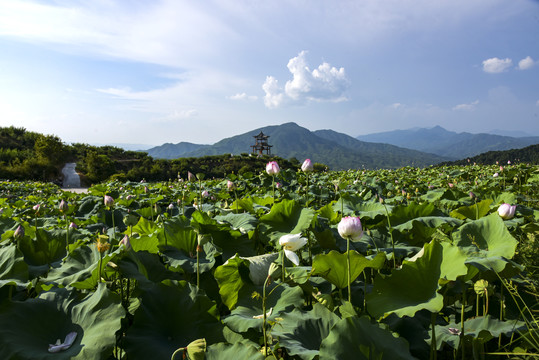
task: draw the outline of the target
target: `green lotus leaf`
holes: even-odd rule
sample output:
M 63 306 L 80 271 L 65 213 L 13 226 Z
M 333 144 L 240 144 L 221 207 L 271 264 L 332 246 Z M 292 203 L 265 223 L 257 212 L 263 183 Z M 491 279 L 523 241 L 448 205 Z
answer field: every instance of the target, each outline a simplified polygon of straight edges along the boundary
M 206 360 L 237 360 L 241 359 L 258 360 L 264 360 L 264 356 L 258 349 L 253 346 L 240 343 L 236 343 L 232 345 L 223 343 L 222 343 L 212 345 L 207 348 L 206 356 Z
M 214 302 L 196 288 L 185 282 L 180 283 L 158 284 L 144 293 L 140 307 L 136 310 L 132 326 L 127 330 L 124 342 L 125 349 L 129 359 L 170 359 L 172 355 L 178 348 L 187 346 L 194 340 L 204 338 L 208 344 L 223 341 L 223 326 L 219 320 L 219 316 Z
M 307 360 L 313 359 L 319 354 L 319 350 L 322 340 L 326 338 L 334 324 L 338 322 L 340 318 L 321 304 L 316 303 L 311 311 L 303 311 L 296 309 L 289 313 L 284 313 L 282 316 L 283 320 L 276 326 L 272 332 L 272 336 L 278 339 L 280 345 L 287 349 L 288 354 L 292 355 L 296 355 L 302 359 Z
M 419 223 L 424 226 L 428 228 L 434 229 L 440 227 L 446 223 L 452 227 L 456 227 L 461 225 L 462 221 L 456 219 L 451 217 L 441 216 L 425 216 L 423 217 L 418 217 L 395 226 L 392 225 L 394 229 L 399 231 L 412 230 Z
M 265 235 L 272 242 L 274 246 L 278 246 L 278 242 L 281 236 L 288 234 L 298 234 L 308 229 L 315 215 L 315 211 L 313 209 L 304 207 L 300 202 L 285 199 L 281 202 L 274 205 L 271 209 L 270 213 L 260 217 L 260 225 L 261 233 Z
M 317 211 L 318 215 L 328 220 L 330 224 L 337 224 L 340 220 L 341 217 L 338 211 L 335 211 L 333 207 L 333 203 L 328 203 Z
M 223 319 L 223 323 L 236 332 L 245 332 L 251 329 L 255 329 L 261 332 L 263 323 L 262 317 L 263 313 L 262 294 L 262 286 L 247 285 L 240 293 L 240 297 L 238 301 L 238 306 L 232 311 L 230 315 Z M 285 284 L 279 286 L 274 283 L 266 287 L 267 300 L 266 305 L 266 312 L 269 313 L 271 308 L 271 312 L 267 317 L 267 321 L 274 321 L 284 313 L 288 313 L 293 309 L 302 305 L 304 301 L 303 295 L 303 291 L 299 286 L 291 287 Z M 261 296 L 253 296 L 254 292 Z
M 165 263 L 176 269 L 180 268 L 187 273 L 197 273 L 197 265 L 196 252 L 186 253 L 182 250 L 179 250 L 173 247 L 162 247 L 162 253 Z M 219 254 L 212 243 L 207 243 L 203 245 L 203 252 L 199 253 L 199 269 L 200 273 L 210 271 L 215 265 L 216 260 L 215 259 Z
M 51 269 L 45 280 L 47 283 L 51 282 L 65 286 L 67 286 L 73 283 L 85 280 L 92 275 L 93 270 L 97 268 L 100 257 L 100 254 L 95 246 L 81 246 L 72 251 L 65 261 L 61 265 L 60 267 Z
M 411 360 L 415 358 L 410 355 L 407 341 L 402 338 L 396 337 L 388 330 L 382 327 L 378 324 L 372 324 L 370 320 L 366 315 L 361 317 L 348 317 L 337 322 L 328 335 L 321 343 L 319 355 L 319 360 L 332 360 L 336 359 L 343 360 L 368 360 L 372 359 L 387 360 Z
M 143 217 L 140 217 L 139 220 L 136 225 L 133 226 L 132 231 L 137 233 L 141 235 L 150 235 L 152 234 L 159 229 L 159 226 L 154 222 Z
M 443 247 L 443 258 L 440 270 L 440 278 L 446 281 L 452 281 L 456 280 L 459 276 L 466 275 L 468 271 L 466 264 L 467 257 L 459 247 L 449 242 L 444 242 L 441 244 Z
M 347 253 L 342 254 L 336 251 L 330 251 L 330 253 L 315 256 L 312 266 L 313 270 L 312 275 L 319 275 L 341 289 L 346 288 L 348 284 L 347 271 Z M 371 260 L 368 259 L 354 250 L 350 250 L 351 283 L 364 271 L 366 267 L 378 269 L 382 267 L 385 261 L 385 254 L 379 253 Z
M 395 206 L 389 216 L 392 227 L 396 228 L 398 225 L 403 224 L 413 219 L 424 217 L 432 217 L 445 216 L 441 211 L 437 209 L 434 203 L 429 203 L 419 204 L 412 202 L 407 205 L 401 205 Z
M 227 215 L 223 215 L 215 216 L 214 219 L 219 222 L 223 222 L 229 224 L 233 230 L 238 230 L 242 234 L 246 234 L 256 229 L 257 224 L 258 222 L 257 218 L 252 215 L 248 213 L 234 214 L 236 213 L 228 213 Z
M 519 271 L 518 267 L 513 266 L 508 260 L 514 256 L 518 242 L 509 232 L 503 221 L 496 212 L 493 214 L 465 224 L 455 231 L 453 238 L 456 244 L 465 252 L 468 257 L 466 263 L 474 266 L 482 271 L 491 270 L 500 273 L 507 268 L 509 272 L 514 273 Z
M 251 283 L 249 276 L 249 261 L 241 258 L 237 255 L 233 258 L 228 259 L 226 263 L 217 267 L 214 273 L 214 276 L 219 286 L 219 293 L 221 296 L 223 303 L 230 309 L 235 308 L 237 304 L 240 290 L 247 284 Z
M 514 333 L 517 334 L 527 329 L 524 322 L 514 320 L 502 321 L 487 315 L 466 320 L 464 323 L 464 334 L 466 338 L 473 339 L 478 339 L 483 343 L 488 341 L 501 335 L 510 336 Z M 461 324 L 452 322 L 446 326 L 437 325 L 435 329 L 436 333 L 436 346 L 439 351 L 444 343 L 450 345 L 453 349 L 458 349 L 460 338 Z M 432 342 L 431 333 L 430 331 L 428 342 Z
M 468 219 L 477 220 L 488 214 L 490 210 L 490 206 L 493 201 L 492 199 L 485 199 L 475 204 L 468 206 L 463 206 L 451 211 L 450 215 L 455 218 L 463 220 Z
M 0 324 L 10 324 L 0 327 L 0 359 L 98 359 L 111 357 L 116 340 L 116 333 L 121 327 L 121 319 L 126 315 L 117 295 L 108 290 L 104 284 L 100 284 L 96 291 L 81 300 L 77 300 L 78 294 L 70 293 L 64 289 L 58 289 L 54 291 L 42 293 L 39 298 L 29 299 L 23 302 L 12 302 L 8 303 L 0 309 Z M 67 334 L 74 331 L 78 334 L 71 347 L 58 353 L 49 353 L 49 344 L 55 344 L 58 338 L 63 341 Z
M 375 276 L 373 291 L 366 296 L 368 312 L 376 318 L 385 317 L 392 313 L 401 316 L 413 316 L 419 310 L 426 309 L 432 312 L 437 312 L 443 308 L 443 296 L 437 293 L 441 271 L 441 267 L 443 256 L 443 247 L 436 240 L 424 246 L 424 254 L 415 261 L 404 261 L 401 269 L 393 270 L 389 277 Z
M 7 245 L 9 246 L 0 247 L 0 286 L 3 281 L 14 281 L 23 283 L 28 281 L 29 277 L 28 266 L 24 260 L 23 255 L 17 248 L 18 247 L 14 244 Z
M 128 278 L 137 280 L 139 288 L 146 289 L 151 287 L 156 283 L 160 282 L 167 279 L 180 280 L 181 276 L 181 273 L 170 271 L 163 263 L 159 255 L 150 253 L 144 251 L 134 252 L 132 251 L 125 254 L 120 259 L 114 260 L 122 276 Z
M 28 235 L 19 240 L 19 247 L 24 256 L 26 262 L 30 265 L 36 266 L 49 265 L 54 262 L 62 259 L 66 253 L 66 235 L 65 230 L 61 229 L 47 230 L 39 228 L 35 234 L 37 238 L 30 238 Z

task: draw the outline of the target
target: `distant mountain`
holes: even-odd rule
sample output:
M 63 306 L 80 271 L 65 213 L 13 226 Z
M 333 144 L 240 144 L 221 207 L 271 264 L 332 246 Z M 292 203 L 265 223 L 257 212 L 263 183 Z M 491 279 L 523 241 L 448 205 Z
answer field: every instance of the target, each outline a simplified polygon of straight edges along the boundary
M 448 159 L 436 155 L 423 153 L 386 144 L 368 144 L 347 135 L 328 130 L 312 132 L 294 123 L 287 123 L 282 125 L 259 128 L 243 134 L 224 139 L 212 145 L 200 147 L 194 151 L 181 153 L 181 157 L 199 157 L 209 155 L 249 153 L 254 142 L 254 136 L 261 132 L 270 136 L 269 143 L 272 147 L 271 153 L 287 159 L 295 158 L 301 161 L 308 157 L 314 162 L 326 164 L 333 170 L 356 168 L 395 168 L 409 165 L 424 166 L 435 164 Z
M 156 145 L 142 144 L 120 143 L 92 143 L 91 145 L 99 147 L 106 146 L 111 146 L 123 149 L 127 151 L 144 151 L 151 148 L 155 146 Z
M 539 144 L 535 144 L 524 148 L 501 151 L 491 151 L 477 155 L 473 157 L 450 162 L 444 162 L 437 165 L 466 165 L 476 163 L 478 164 L 491 165 L 498 163 L 502 165 L 508 164 L 508 160 L 513 164 L 524 163 L 539 164 Z
M 431 128 L 417 128 L 405 130 L 399 130 L 358 136 L 357 139 L 363 141 L 385 143 L 447 157 L 454 159 L 461 159 L 490 151 L 516 149 L 521 148 L 539 143 L 539 136 L 531 137 L 515 137 L 487 134 L 458 133 L 447 130 L 439 126 Z
M 184 154 L 195 151 L 202 148 L 209 146 L 210 145 L 204 145 L 196 144 L 188 142 L 181 142 L 176 144 L 168 143 L 159 146 L 153 147 L 145 151 L 150 155 L 155 158 L 170 159 L 175 159 L 179 157 L 183 157 Z

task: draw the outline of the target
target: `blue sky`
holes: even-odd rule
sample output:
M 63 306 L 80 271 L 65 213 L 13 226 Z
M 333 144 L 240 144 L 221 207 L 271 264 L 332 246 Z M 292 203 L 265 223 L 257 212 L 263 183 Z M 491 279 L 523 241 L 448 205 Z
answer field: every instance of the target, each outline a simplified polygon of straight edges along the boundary
M 28 130 L 57 135 L 66 142 L 158 144 L 185 141 L 207 144 L 260 127 L 293 121 L 311 130 L 330 129 L 354 136 L 383 131 L 440 125 L 451 131 L 487 132 L 498 129 L 539 135 L 539 0 L 364 0 L 360 1 L 274 0 L 183 1 L 179 0 L 130 1 L 112 0 L 0 0 L 0 126 L 14 125 Z

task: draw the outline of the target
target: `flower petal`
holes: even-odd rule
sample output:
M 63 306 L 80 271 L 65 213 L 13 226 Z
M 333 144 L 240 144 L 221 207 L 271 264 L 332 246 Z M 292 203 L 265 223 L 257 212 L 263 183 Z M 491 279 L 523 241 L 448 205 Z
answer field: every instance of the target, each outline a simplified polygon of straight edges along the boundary
M 284 249 L 285 254 L 288 259 L 297 266 L 299 265 L 299 258 L 295 252 L 288 250 Z

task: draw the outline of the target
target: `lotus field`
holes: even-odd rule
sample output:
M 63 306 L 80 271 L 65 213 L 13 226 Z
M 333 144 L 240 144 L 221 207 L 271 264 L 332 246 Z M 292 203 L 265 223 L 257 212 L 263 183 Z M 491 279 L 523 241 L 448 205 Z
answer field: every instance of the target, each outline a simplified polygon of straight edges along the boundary
M 204 174 L 187 174 L 165 183 L 105 183 L 93 186 L 85 193 L 64 192 L 52 184 L 0 181 L 0 359 L 283 359 L 443 359 L 526 358 L 539 353 L 537 270 L 539 182 L 539 167 L 522 164 L 370 170 L 314 173 L 308 161 L 299 169 L 280 169 L 276 162 L 255 173 L 232 174 L 223 179 L 204 179 Z

